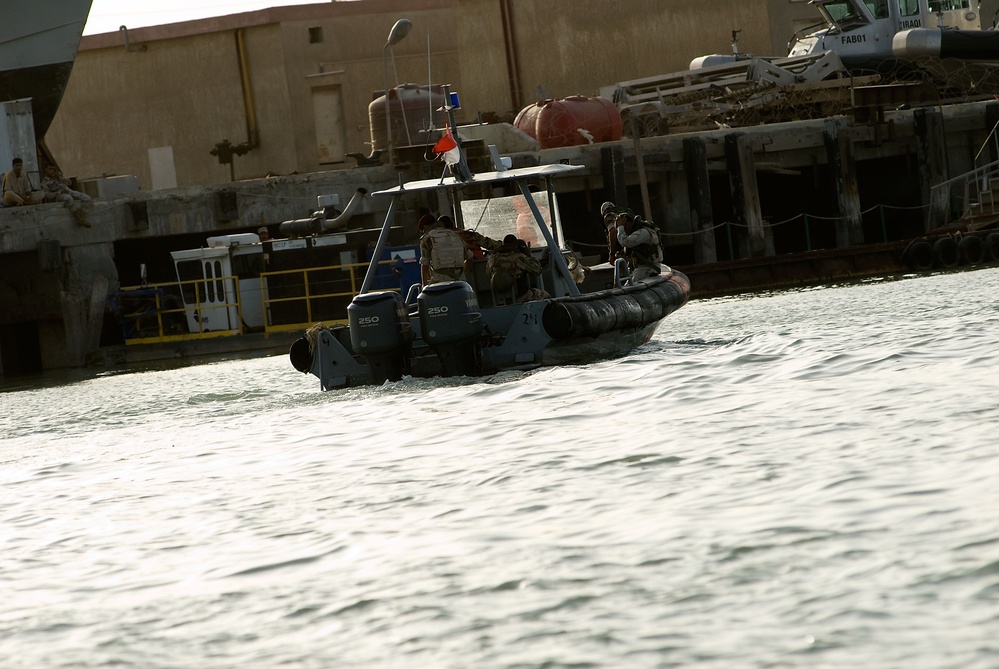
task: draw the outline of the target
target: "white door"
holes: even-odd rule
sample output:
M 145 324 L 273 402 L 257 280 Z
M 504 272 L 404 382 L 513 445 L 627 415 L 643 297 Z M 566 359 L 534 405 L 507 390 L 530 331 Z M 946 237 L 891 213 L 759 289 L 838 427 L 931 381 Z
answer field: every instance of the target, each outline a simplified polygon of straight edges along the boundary
M 185 305 L 189 330 L 193 333 L 236 329 L 240 327 L 235 289 L 232 277 L 231 262 L 226 248 L 208 248 L 199 250 L 172 253 L 175 260 L 178 278 L 182 282 L 182 297 Z
M 323 164 L 339 163 L 345 160 L 344 146 L 345 142 L 341 94 L 341 90 L 339 86 L 312 88 L 312 96 L 315 126 L 318 163 Z
M 150 172 L 152 190 L 177 188 L 177 177 L 173 150 L 172 146 L 149 148 L 147 152 Z

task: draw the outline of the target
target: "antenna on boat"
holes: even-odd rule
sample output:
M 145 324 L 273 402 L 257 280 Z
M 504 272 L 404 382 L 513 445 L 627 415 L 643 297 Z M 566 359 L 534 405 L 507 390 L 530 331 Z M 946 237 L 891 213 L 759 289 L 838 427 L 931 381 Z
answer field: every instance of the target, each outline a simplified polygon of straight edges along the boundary
M 451 93 L 450 84 L 443 84 L 444 104 L 435 111 L 445 111 L 446 118 L 445 133 L 433 147 L 433 150 L 443 156 L 447 165 L 441 178 L 442 182 L 448 168 L 457 181 L 462 182 L 472 181 L 473 175 L 468 166 L 464 149 L 457 133 L 457 127 L 453 110 L 460 108 L 460 104 L 457 93 Z M 432 92 L 433 86 L 431 67 L 430 36 L 428 29 L 427 34 L 428 88 L 428 92 Z M 429 131 L 435 131 L 433 101 L 433 96 L 428 94 L 430 125 Z M 453 149 L 457 149 L 458 159 L 456 163 L 453 158 Z
M 428 117 L 430 120 L 430 126 L 429 131 L 432 131 L 436 129 L 434 121 L 433 97 L 432 93 L 433 89 L 433 83 L 431 67 L 431 57 L 430 32 L 428 28 L 427 33 L 427 53 L 428 75 Z

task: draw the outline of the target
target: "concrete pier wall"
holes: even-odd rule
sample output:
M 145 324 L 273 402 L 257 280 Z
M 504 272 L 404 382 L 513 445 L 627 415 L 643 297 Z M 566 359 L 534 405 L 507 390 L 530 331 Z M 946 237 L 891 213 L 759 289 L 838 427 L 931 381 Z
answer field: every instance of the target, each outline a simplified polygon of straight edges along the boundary
M 309 216 L 317 207 L 317 196 L 335 194 L 343 207 L 360 187 L 370 192 L 395 182 L 395 171 L 376 166 L 362 170 L 320 173 L 240 182 L 219 189 L 191 188 L 139 193 L 114 200 L 97 200 L 89 218 L 92 227 L 81 227 L 60 203 L 0 209 L 0 360 L 4 373 L 31 373 L 44 369 L 83 366 L 99 345 L 107 295 L 122 285 L 138 285 L 140 264 L 159 267 L 159 276 L 149 276 L 151 282 L 176 280 L 168 274 L 169 251 L 203 244 L 206 236 L 255 230 L 264 225 L 275 231 L 281 221 Z M 368 198 L 358 216 L 359 221 L 381 221 L 388 201 Z M 128 249 L 123 258 L 115 249 Z

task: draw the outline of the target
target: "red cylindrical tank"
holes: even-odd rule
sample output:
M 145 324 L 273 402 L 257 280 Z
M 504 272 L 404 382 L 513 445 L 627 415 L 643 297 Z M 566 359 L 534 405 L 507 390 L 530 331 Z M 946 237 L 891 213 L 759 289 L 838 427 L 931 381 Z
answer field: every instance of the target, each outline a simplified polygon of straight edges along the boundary
M 446 113 L 437 111 L 446 104 L 442 85 L 423 86 L 407 83 L 388 90 L 392 142 L 396 147 L 414 145 L 425 145 L 428 141 L 435 142 L 441 134 L 437 133 L 429 138 L 425 130 L 432 125 L 437 128 L 443 128 L 446 121 Z M 385 95 L 380 95 L 369 103 L 368 111 L 372 150 L 387 150 L 387 136 Z
M 621 140 L 622 136 L 622 120 L 620 112 L 613 103 L 602 97 L 571 96 L 563 99 L 541 101 L 521 110 L 514 121 L 515 126 L 538 141 L 541 149 L 582 145 L 600 142 Z

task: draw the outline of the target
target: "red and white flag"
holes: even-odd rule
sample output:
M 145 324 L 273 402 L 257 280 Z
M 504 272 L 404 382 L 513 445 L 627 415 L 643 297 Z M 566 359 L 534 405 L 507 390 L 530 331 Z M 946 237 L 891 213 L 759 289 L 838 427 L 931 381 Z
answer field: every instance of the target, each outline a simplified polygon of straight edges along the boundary
M 446 126 L 444 134 L 433 147 L 434 152 L 441 155 L 446 164 L 451 165 L 457 164 L 460 160 L 460 151 L 456 141 L 451 132 L 449 127 Z

